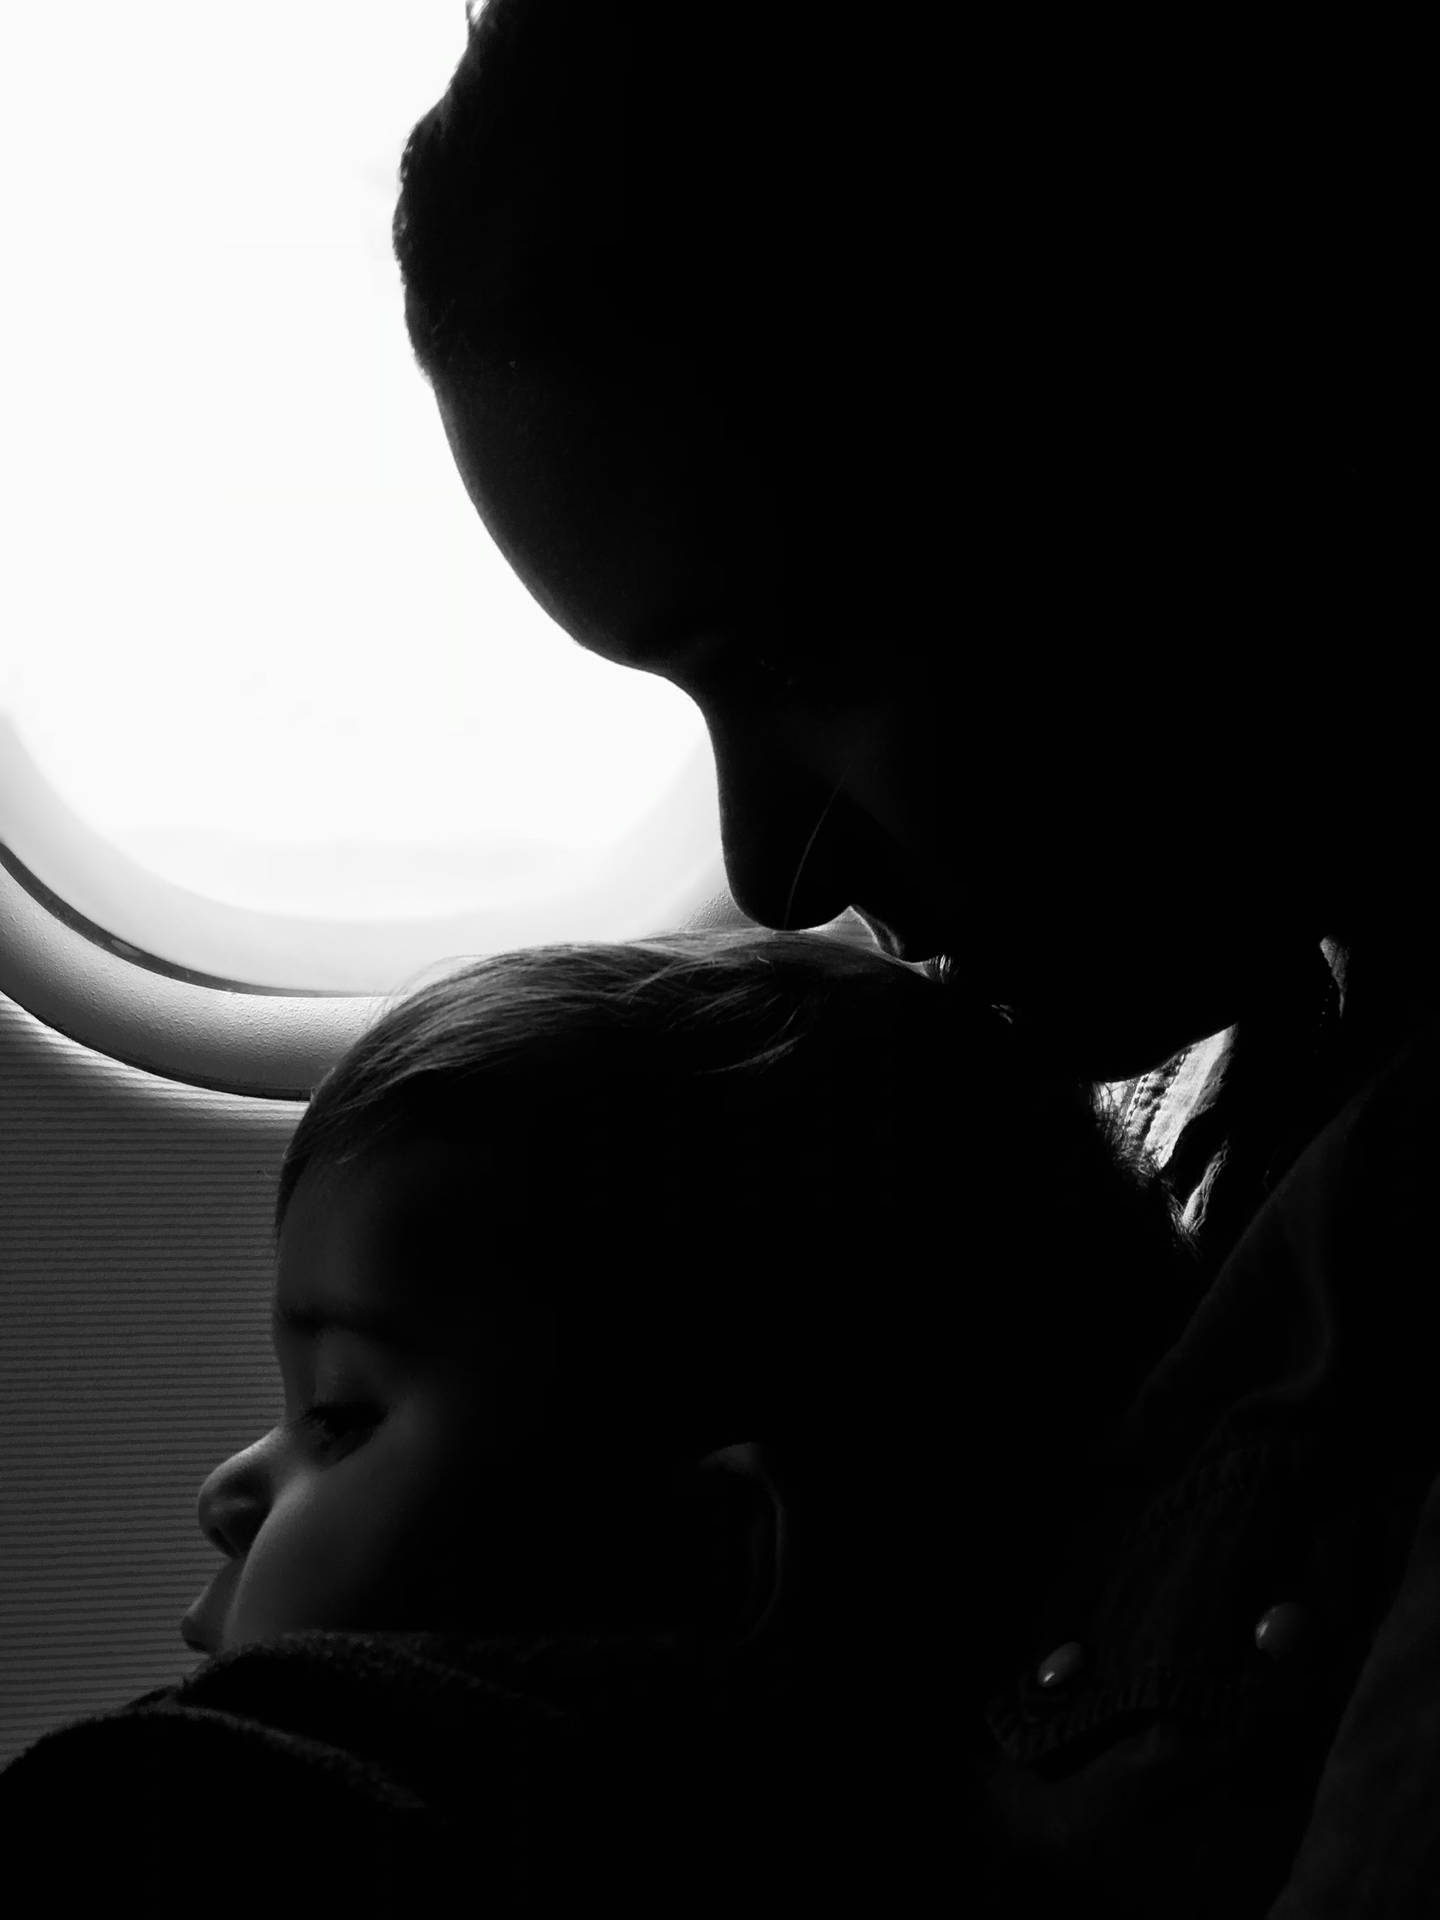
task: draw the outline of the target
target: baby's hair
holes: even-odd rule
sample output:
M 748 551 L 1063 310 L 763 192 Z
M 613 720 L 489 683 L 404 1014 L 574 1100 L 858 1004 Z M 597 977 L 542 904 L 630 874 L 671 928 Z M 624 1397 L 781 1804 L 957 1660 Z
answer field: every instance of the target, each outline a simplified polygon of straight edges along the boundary
M 418 1139 L 473 1148 L 480 1172 L 466 1236 L 476 1255 L 445 1273 L 446 1299 L 485 1287 L 503 1318 L 509 1288 L 557 1319 L 563 1351 L 622 1430 L 629 1420 L 672 1459 L 759 1437 L 797 1463 L 859 1417 L 867 1430 L 951 1417 L 958 1374 L 1039 1270 L 1064 1274 L 1072 1307 L 1086 1287 L 1085 1245 L 1122 1220 L 1102 1280 L 1111 1290 L 1138 1237 L 1156 1263 L 1155 1288 L 1178 1234 L 1174 1205 L 1149 1164 L 1130 1147 L 1102 1089 L 1040 1068 L 1004 1013 L 910 965 L 828 935 L 742 928 L 678 932 L 613 944 L 555 944 L 470 961 L 395 999 L 319 1083 L 284 1155 L 274 1216 L 277 1241 L 301 1176 L 347 1166 Z

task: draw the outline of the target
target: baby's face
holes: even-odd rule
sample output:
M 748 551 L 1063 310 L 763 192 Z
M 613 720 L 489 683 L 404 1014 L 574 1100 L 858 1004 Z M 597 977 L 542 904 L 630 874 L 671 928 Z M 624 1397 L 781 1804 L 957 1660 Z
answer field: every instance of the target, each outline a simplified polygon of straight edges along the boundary
M 284 1394 L 284 1421 L 215 1469 L 200 1491 L 200 1524 L 228 1560 L 189 1618 L 190 1633 L 212 1654 L 302 1628 L 526 1630 L 546 1596 L 579 1600 L 582 1574 L 598 1577 L 607 1555 L 627 1551 L 607 1509 L 607 1490 L 618 1487 L 626 1463 L 602 1457 L 601 1447 L 558 1440 L 541 1335 L 527 1352 L 514 1334 L 498 1340 L 481 1310 L 484 1285 L 514 1286 L 509 1272 L 484 1273 L 472 1223 L 467 1253 L 451 1207 L 434 1205 L 437 1194 L 475 1183 L 473 1152 L 467 1174 L 429 1142 L 387 1154 L 382 1161 L 302 1177 L 286 1217 L 276 1269 L 274 1340 Z M 462 1307 L 424 1302 L 462 1257 L 476 1268 Z M 327 1426 L 303 1418 L 315 1407 L 342 1409 Z M 604 1544 L 585 1537 L 596 1514 L 606 1521 Z M 344 1324 L 374 1313 L 373 1328 Z

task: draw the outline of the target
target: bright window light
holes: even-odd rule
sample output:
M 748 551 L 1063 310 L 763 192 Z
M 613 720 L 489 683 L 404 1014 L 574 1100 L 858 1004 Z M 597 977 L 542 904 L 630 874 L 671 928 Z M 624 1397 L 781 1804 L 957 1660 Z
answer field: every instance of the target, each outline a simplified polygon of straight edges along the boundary
M 0 461 L 7 557 L 0 585 L 0 718 L 73 813 L 149 872 L 240 909 L 317 916 L 427 915 L 527 898 L 574 869 L 578 855 L 621 845 L 708 745 L 699 710 L 671 684 L 587 656 L 527 595 L 475 515 L 449 454 L 431 392 L 411 359 L 390 235 L 399 157 L 411 126 L 444 89 L 464 44 L 462 0 L 251 0 L 242 8 L 73 0 L 15 11 L 0 32 L 0 136 L 10 279 Z M 702 825 L 718 850 L 718 812 Z

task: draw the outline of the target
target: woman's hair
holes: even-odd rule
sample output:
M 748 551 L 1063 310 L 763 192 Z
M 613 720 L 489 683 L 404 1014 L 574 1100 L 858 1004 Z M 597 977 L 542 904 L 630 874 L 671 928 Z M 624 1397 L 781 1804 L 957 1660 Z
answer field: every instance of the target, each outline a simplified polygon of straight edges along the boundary
M 726 15 L 654 0 L 490 0 L 471 14 L 467 43 L 445 100 L 416 126 L 403 153 L 393 239 L 407 292 L 406 317 L 416 358 L 429 377 L 457 369 L 471 353 L 554 336 L 646 351 L 664 339 L 705 340 L 715 350 L 716 376 L 743 362 L 750 380 L 774 359 L 782 341 L 827 299 L 854 303 L 877 270 L 884 235 L 855 236 L 868 214 L 848 188 L 847 133 L 856 105 L 832 76 L 852 70 L 855 52 L 804 7 L 771 7 L 759 34 Z M 795 339 L 813 357 L 817 342 L 801 329 Z M 797 126 L 809 153 L 797 158 Z
M 1177 1233 L 1173 1203 L 1096 1088 L 1041 1070 L 1003 1013 L 914 967 L 823 933 L 782 933 L 746 927 L 680 932 L 615 944 L 541 946 L 475 960 L 397 999 L 320 1081 L 285 1153 L 274 1215 L 277 1240 L 300 1178 L 419 1140 L 457 1146 L 480 1169 L 462 1213 L 474 1261 L 446 1262 L 436 1298 L 485 1296 L 485 1311 L 553 1314 L 568 1376 L 619 1426 L 631 1424 L 676 1458 L 756 1437 L 799 1454 L 857 1419 L 869 1430 L 935 1414 L 953 1399 L 958 1353 L 975 1351 L 1040 1270 L 1066 1274 L 1072 1300 L 1083 1283 L 1075 1246 L 1118 1229 L 1106 1284 L 1115 1299 L 1127 1223 L 1162 1266 Z M 936 1392 L 916 1392 L 931 1370 Z
M 393 229 L 412 350 L 430 380 L 557 342 L 602 370 L 676 357 L 724 403 L 757 472 L 778 486 L 793 548 L 802 516 L 852 597 L 871 550 L 891 607 L 915 571 L 917 618 L 933 622 L 937 588 L 926 555 L 1001 606 L 1053 579 L 1068 623 L 1092 590 L 1112 633 L 1126 582 L 1151 645 L 1157 592 L 1206 639 L 1237 595 L 1333 621 L 1339 581 L 1370 615 L 1396 564 L 1397 516 L 1416 514 L 1421 439 L 1413 421 L 1414 189 L 1403 115 L 1385 108 L 1394 67 L 1378 38 L 1362 47 L 1350 27 L 1249 35 L 1243 60 L 1222 40 L 1202 48 L 1186 25 L 1115 43 L 1089 19 L 969 13 L 959 33 L 947 12 L 779 1 L 757 12 L 641 0 L 485 0 L 443 100 L 417 123 L 404 149 Z M 825 566 L 803 565 L 812 592 L 829 578 Z

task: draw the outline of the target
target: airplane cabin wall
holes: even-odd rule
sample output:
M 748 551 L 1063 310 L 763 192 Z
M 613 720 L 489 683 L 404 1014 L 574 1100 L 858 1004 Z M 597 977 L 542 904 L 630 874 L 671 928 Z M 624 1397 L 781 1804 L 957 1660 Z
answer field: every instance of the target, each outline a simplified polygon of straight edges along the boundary
M 269 1343 L 271 1213 L 281 1157 L 304 1104 L 229 1094 L 180 1083 L 109 1058 L 65 1037 L 0 992 L 0 1767 L 52 1727 L 178 1680 L 200 1661 L 179 1639 L 178 1621 L 220 1562 L 197 1526 L 196 1501 L 201 1482 L 221 1459 L 257 1438 L 280 1414 L 281 1392 Z

